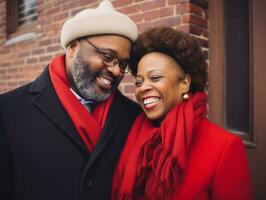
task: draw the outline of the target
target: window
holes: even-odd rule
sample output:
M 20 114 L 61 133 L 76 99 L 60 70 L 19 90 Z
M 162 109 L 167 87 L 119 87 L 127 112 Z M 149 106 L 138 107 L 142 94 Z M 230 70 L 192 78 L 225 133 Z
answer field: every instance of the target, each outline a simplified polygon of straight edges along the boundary
M 6 0 L 6 7 L 7 15 L 6 20 L 7 34 L 8 38 L 33 31 L 35 27 L 35 22 L 37 18 L 37 0 Z
M 255 146 L 254 139 L 254 90 L 255 92 L 254 84 L 256 80 L 254 76 L 254 68 L 252 51 L 253 51 L 252 34 L 253 28 L 251 23 L 253 11 L 251 12 L 250 0 L 221 0 L 214 0 L 210 2 L 211 6 L 210 19 L 210 55 L 209 53 L 210 63 L 209 73 L 210 83 L 209 95 L 210 105 L 210 111 L 209 116 L 211 120 L 215 122 L 234 133 L 240 135 L 251 146 Z
M 209 118 L 218 124 L 230 129 L 237 130 L 242 133 L 241 136 L 245 143 L 253 178 L 255 197 L 254 199 L 266 199 L 265 186 L 266 175 L 265 171 L 266 163 L 265 155 L 266 149 L 266 125 L 265 121 L 266 117 L 265 105 L 266 99 L 265 79 L 266 69 L 265 42 L 266 28 L 265 24 L 266 14 L 266 0 L 245 0 L 241 1 L 217 0 L 209 0 L 210 38 L 210 49 L 209 53 L 210 63 L 210 75 L 209 104 L 210 109 Z M 232 101 L 225 95 L 238 96 L 235 105 L 240 101 L 242 105 L 236 105 L 241 107 L 241 111 L 244 116 L 240 116 L 242 121 L 240 125 L 239 122 L 235 123 L 231 118 L 228 124 L 228 115 L 241 115 L 240 112 L 231 114 L 227 113 L 229 105 L 225 102 Z M 237 93 L 239 89 L 235 89 L 229 92 L 231 84 L 234 88 L 236 86 L 231 83 L 235 78 L 238 83 L 236 87 L 246 91 L 240 94 L 228 94 L 233 92 Z M 232 51 L 229 46 L 228 41 L 232 34 L 232 45 L 237 46 L 234 56 L 226 51 Z M 228 77 L 229 69 L 229 65 L 236 65 L 236 72 L 232 79 Z M 231 30 L 232 33 L 228 33 L 228 23 L 233 23 L 229 26 L 233 26 Z M 229 15 L 234 16 L 233 21 L 229 22 L 228 19 Z M 228 6 L 235 6 L 234 11 L 228 10 Z M 233 58 L 237 59 L 236 63 L 232 64 L 233 63 L 229 60 Z M 237 111 L 240 108 L 232 108 Z M 249 118 L 249 122 L 245 121 Z M 229 11 L 234 13 L 229 14 Z M 242 39 L 243 44 L 240 44 Z
M 249 0 L 224 0 L 225 32 L 225 50 L 226 48 L 225 57 L 225 111 L 225 124 L 228 129 L 237 132 L 241 134 L 247 134 L 251 132 L 251 113 L 252 115 L 251 104 L 252 98 L 251 91 L 251 77 L 252 71 L 250 59 L 250 53 L 249 44 L 250 40 L 249 31 L 250 31 L 249 24 Z

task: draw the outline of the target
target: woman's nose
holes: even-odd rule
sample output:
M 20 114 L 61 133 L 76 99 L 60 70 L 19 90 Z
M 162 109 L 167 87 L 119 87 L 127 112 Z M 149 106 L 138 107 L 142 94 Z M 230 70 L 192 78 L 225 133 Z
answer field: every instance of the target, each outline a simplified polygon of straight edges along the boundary
M 145 92 L 151 90 L 152 88 L 152 87 L 148 82 L 144 82 L 139 88 L 141 92 Z

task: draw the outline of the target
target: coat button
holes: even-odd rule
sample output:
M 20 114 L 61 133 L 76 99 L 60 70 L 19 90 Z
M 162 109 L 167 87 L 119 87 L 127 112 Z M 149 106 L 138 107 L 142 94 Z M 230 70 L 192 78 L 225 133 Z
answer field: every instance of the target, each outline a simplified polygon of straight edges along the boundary
M 91 179 L 88 178 L 84 180 L 84 183 L 86 187 L 92 187 L 93 184 Z

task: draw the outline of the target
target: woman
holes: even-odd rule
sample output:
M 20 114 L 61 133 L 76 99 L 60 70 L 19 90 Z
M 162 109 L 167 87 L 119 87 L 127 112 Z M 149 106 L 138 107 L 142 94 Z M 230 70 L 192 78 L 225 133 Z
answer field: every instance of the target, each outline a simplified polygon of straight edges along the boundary
M 141 34 L 139 38 L 135 43 L 132 55 L 132 65 L 131 70 L 136 80 L 136 88 L 135 92 L 136 98 L 144 112 L 135 121 L 117 167 L 113 182 L 113 199 L 140 200 L 209 200 L 252 200 L 252 188 L 251 179 L 244 147 L 240 138 L 213 124 L 206 119 L 207 110 L 205 90 L 207 86 L 207 64 L 200 46 L 195 39 L 188 35 L 170 28 L 161 27 L 151 29 Z

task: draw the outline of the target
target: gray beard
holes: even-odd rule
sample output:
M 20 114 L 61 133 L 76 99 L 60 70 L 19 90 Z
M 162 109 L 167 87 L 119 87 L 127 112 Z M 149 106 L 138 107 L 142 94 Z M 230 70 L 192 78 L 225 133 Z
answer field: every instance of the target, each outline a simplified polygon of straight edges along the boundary
M 90 65 L 85 62 L 83 58 L 83 52 L 84 51 L 80 50 L 77 52 L 77 56 L 75 59 L 73 63 L 73 73 L 72 73 L 75 86 L 81 96 L 87 100 L 90 100 L 98 102 L 99 101 L 103 101 L 108 98 L 114 89 L 113 88 L 106 93 L 104 94 L 99 94 L 95 89 L 94 85 L 94 81 L 95 81 L 97 76 L 102 72 L 98 71 L 93 71 L 90 69 Z

